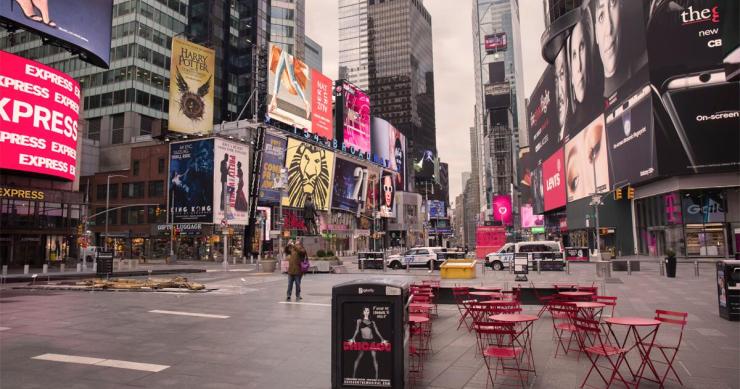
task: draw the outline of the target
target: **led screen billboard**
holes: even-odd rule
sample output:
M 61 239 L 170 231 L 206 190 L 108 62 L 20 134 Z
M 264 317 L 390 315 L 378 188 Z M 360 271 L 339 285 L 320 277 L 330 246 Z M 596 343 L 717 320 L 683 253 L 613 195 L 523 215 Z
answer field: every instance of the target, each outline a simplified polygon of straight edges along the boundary
M 600 116 L 569 141 L 565 144 L 565 174 L 567 198 L 568 203 L 596 193 L 601 193 L 610 191 L 606 133 L 603 116 Z
M 329 210 L 332 188 L 332 180 L 334 172 L 334 153 L 316 145 L 303 142 L 291 137 L 288 141 L 285 160 L 285 166 L 288 171 L 287 196 L 282 198 L 282 204 L 289 207 L 302 208 L 308 195 L 312 197 L 317 210 Z
M 214 209 L 214 223 L 219 223 L 226 219 L 229 224 L 242 225 L 248 224 L 249 216 L 248 196 L 249 192 L 249 145 L 242 143 L 229 141 L 222 139 L 215 139 L 214 161 L 218 164 L 214 166 L 214 191 L 213 195 Z
M 542 181 L 544 200 L 544 211 L 549 211 L 566 205 L 566 189 L 564 152 L 562 148 L 557 150 L 554 154 L 545 161 L 542 166 Z
M 0 50 L 0 123 L 0 169 L 5 169 L 42 174 L 67 180 L 74 180 L 76 175 L 78 139 L 78 118 L 80 107 L 80 86 L 71 76 L 41 64 Z
M 442 218 L 446 217 L 446 207 L 444 201 L 436 200 L 428 200 L 429 216 L 431 218 Z
M 503 225 L 507 226 L 512 225 L 513 221 L 512 204 L 510 195 L 497 195 L 493 197 L 492 204 L 493 220 L 499 222 Z
M 371 167 L 368 169 L 367 192 L 365 203 L 365 213 L 370 216 L 373 216 L 373 214 L 378 208 L 380 201 L 380 169 Z
M 398 173 L 396 176 L 396 191 L 404 191 L 406 179 L 405 180 L 406 158 L 406 137 L 396 128 L 385 120 L 373 116 L 371 123 L 371 139 L 373 160 L 381 165 Z
M 281 176 L 281 170 L 285 165 L 285 159 L 287 144 L 287 139 L 283 138 L 267 133 L 265 136 L 262 160 L 262 166 L 260 174 L 260 184 L 259 199 L 260 203 L 271 204 L 279 204 L 281 197 L 281 192 L 279 187 Z
M 199 140 L 170 143 L 169 196 L 169 202 L 171 222 L 176 223 L 212 223 L 214 219 L 213 205 L 214 187 L 214 138 Z
M 422 181 L 430 181 L 435 178 L 435 172 L 439 170 L 438 165 L 438 159 L 433 150 L 424 150 L 421 156 L 418 160 L 414 161 L 414 166 L 415 176 L 417 180 Z
M 367 195 L 368 185 L 368 170 L 366 167 L 351 161 L 337 157 L 335 163 L 332 199 L 332 208 L 338 209 L 351 212 L 358 212 Z
M 485 50 L 489 52 L 494 51 L 502 51 L 507 49 L 507 36 L 505 32 L 488 35 L 484 36 L 484 44 Z
M 334 95 L 336 98 L 335 104 L 336 118 L 336 136 L 344 148 L 352 154 L 371 152 L 370 113 L 370 105 L 369 96 L 363 91 L 349 82 L 340 80 L 335 83 Z
M 171 79 L 169 93 L 169 131 L 191 134 L 210 134 L 213 129 L 214 101 L 215 51 L 180 38 L 176 37 L 172 39 L 172 58 L 170 68 Z
M 521 224 L 522 228 L 530 228 L 540 226 L 544 226 L 544 216 L 542 215 L 534 214 L 532 206 L 529 204 L 524 204 L 521 208 L 520 206 Z
M 396 192 L 394 183 L 395 181 L 394 173 L 383 169 L 380 184 L 380 202 L 379 213 L 380 217 L 389 218 L 394 217 L 394 208 L 395 194 Z
M 54 40 L 61 46 L 68 47 L 74 52 L 80 52 L 81 59 L 100 67 L 108 68 L 110 57 L 112 16 L 113 0 L 72 0 L 50 1 L 13 0 L 0 2 L 0 19 L 17 25 L 23 28 L 40 34 L 44 37 Z
M 540 79 L 531 96 L 527 107 L 529 131 L 530 157 L 534 165 L 539 164 L 550 156 L 559 146 L 566 134 L 566 123 L 559 121 L 561 110 L 567 114 L 568 107 L 561 104 L 567 104 L 568 99 L 563 99 L 561 94 L 556 93 L 552 67 L 547 67 Z

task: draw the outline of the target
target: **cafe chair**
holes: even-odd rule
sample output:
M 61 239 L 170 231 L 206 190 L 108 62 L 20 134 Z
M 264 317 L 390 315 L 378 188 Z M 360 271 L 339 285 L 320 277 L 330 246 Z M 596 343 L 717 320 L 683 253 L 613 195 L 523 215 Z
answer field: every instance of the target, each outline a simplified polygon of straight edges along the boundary
M 488 325 L 476 328 L 476 334 L 488 345 L 482 349 L 482 355 L 486 366 L 489 380 L 493 388 L 501 370 L 501 375 L 513 377 L 518 380 L 522 388 L 526 387 L 525 382 L 529 379 L 525 368 L 522 367 L 524 350 L 520 345 L 516 328 L 514 323 L 493 322 Z
M 684 385 L 673 366 L 674 361 L 679 351 L 687 321 L 687 312 L 681 312 L 662 310 L 656 310 L 654 319 L 673 327 L 673 331 L 666 329 L 671 327 L 661 325 L 660 329 L 661 335 L 666 332 L 670 333 L 672 337 L 677 337 L 676 343 L 663 341 L 667 337 L 659 336 L 660 340 L 653 343 L 652 355 L 656 349 L 661 353 L 662 360 L 656 360 L 650 356 L 650 360 L 654 363 L 663 364 L 667 366 L 665 372 L 660 378 L 660 385 L 663 386 L 668 376 L 669 372 L 672 372 L 678 382 L 682 385 Z M 648 347 L 650 343 L 642 342 L 643 347 Z
M 531 287 L 534 292 L 536 298 L 541 306 L 540 310 L 538 312 L 537 317 L 540 318 L 544 312 L 549 310 L 550 304 L 554 302 L 556 295 L 541 295 L 538 291 L 533 282 L 530 282 Z
M 630 384 L 625 379 L 620 372 L 619 368 L 624 360 L 627 350 L 622 348 L 611 345 L 606 338 L 608 338 L 608 334 L 601 330 L 600 323 L 595 320 L 583 318 L 576 315 L 573 318 L 573 322 L 576 332 L 576 336 L 581 350 L 586 354 L 592 365 L 581 384 L 580 388 L 585 387 L 591 374 L 595 370 L 608 388 L 615 380 L 619 380 L 626 388 L 630 388 Z M 599 360 L 606 360 L 609 365 L 599 365 Z M 607 379 L 603 372 L 607 372 L 609 378 Z
M 576 346 L 578 346 L 578 342 L 576 333 L 577 331 L 573 321 L 578 312 L 578 308 L 570 304 L 560 303 L 550 305 L 553 328 L 557 344 L 554 358 L 557 358 L 559 350 L 562 349 L 567 356 L 568 351 L 579 351 L 581 348 L 570 348 L 574 340 L 576 341 Z
M 460 316 L 458 323 L 457 329 L 459 329 L 462 324 L 466 324 L 465 325 L 469 332 L 471 329 L 471 325 L 469 319 L 467 310 L 464 302 L 471 300 L 469 293 L 470 289 L 468 287 L 456 286 L 452 288 L 453 297 L 459 312 Z
M 595 295 L 592 301 L 605 304 L 606 306 L 604 310 L 602 310 L 601 317 L 602 319 L 607 318 L 613 317 L 615 308 L 617 304 L 617 296 L 603 296 Z

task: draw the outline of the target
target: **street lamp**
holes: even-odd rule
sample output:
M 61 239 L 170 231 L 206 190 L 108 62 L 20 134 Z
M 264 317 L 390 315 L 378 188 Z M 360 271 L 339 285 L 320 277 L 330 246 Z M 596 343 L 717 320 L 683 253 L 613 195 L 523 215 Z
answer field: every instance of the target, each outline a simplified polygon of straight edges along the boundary
M 105 223 L 105 229 L 104 248 L 107 253 L 108 249 L 108 237 L 109 215 L 108 211 L 109 207 L 109 195 L 110 179 L 118 177 L 123 178 L 128 178 L 127 176 L 114 174 L 107 176 L 106 192 Z

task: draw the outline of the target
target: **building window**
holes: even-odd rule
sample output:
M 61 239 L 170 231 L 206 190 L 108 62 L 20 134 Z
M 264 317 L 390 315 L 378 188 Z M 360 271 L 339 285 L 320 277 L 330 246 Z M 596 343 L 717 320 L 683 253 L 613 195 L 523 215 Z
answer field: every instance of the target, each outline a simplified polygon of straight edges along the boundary
M 158 174 L 163 174 L 165 170 L 165 159 L 163 158 L 159 158 L 158 161 Z
M 132 164 L 132 171 L 134 176 L 138 176 L 139 175 L 140 167 L 140 161 L 138 160 L 134 160 Z
M 99 141 L 100 139 L 101 118 L 95 118 L 87 120 L 87 138 L 90 139 Z
M 146 211 L 144 207 L 133 207 L 124 210 L 125 216 L 124 223 L 129 225 L 138 224 L 146 224 Z
M 140 198 L 144 197 L 144 182 L 135 182 L 133 183 L 124 183 L 123 185 L 122 198 Z
M 106 197 L 106 192 L 107 184 L 98 184 L 96 188 L 96 197 L 98 201 L 105 201 Z M 116 199 L 118 196 L 118 183 L 111 183 L 109 187 L 110 193 L 109 199 Z
M 148 185 L 149 185 L 148 194 L 149 197 L 159 197 L 163 196 L 164 192 L 164 181 L 150 181 Z

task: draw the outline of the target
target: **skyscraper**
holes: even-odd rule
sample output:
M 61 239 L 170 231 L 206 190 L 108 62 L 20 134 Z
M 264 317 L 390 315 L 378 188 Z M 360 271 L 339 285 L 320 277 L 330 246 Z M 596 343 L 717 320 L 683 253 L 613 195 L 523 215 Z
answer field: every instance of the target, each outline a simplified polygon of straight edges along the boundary
M 271 7 L 270 42 L 271 42 L 281 47 L 288 52 L 298 58 L 305 59 L 305 4 L 304 0 L 294 0 L 290 1 L 276 1 L 272 2 Z
M 306 36 L 305 39 L 305 54 L 304 61 L 310 68 L 315 69 L 321 72 L 323 67 L 323 49 L 321 45 L 311 39 L 310 37 Z
M 339 8 L 338 12 L 339 20 L 339 66 L 338 73 L 339 79 L 344 79 L 348 80 L 363 90 L 367 90 L 369 86 L 368 63 L 368 22 L 367 18 L 368 0 L 339 0 Z

